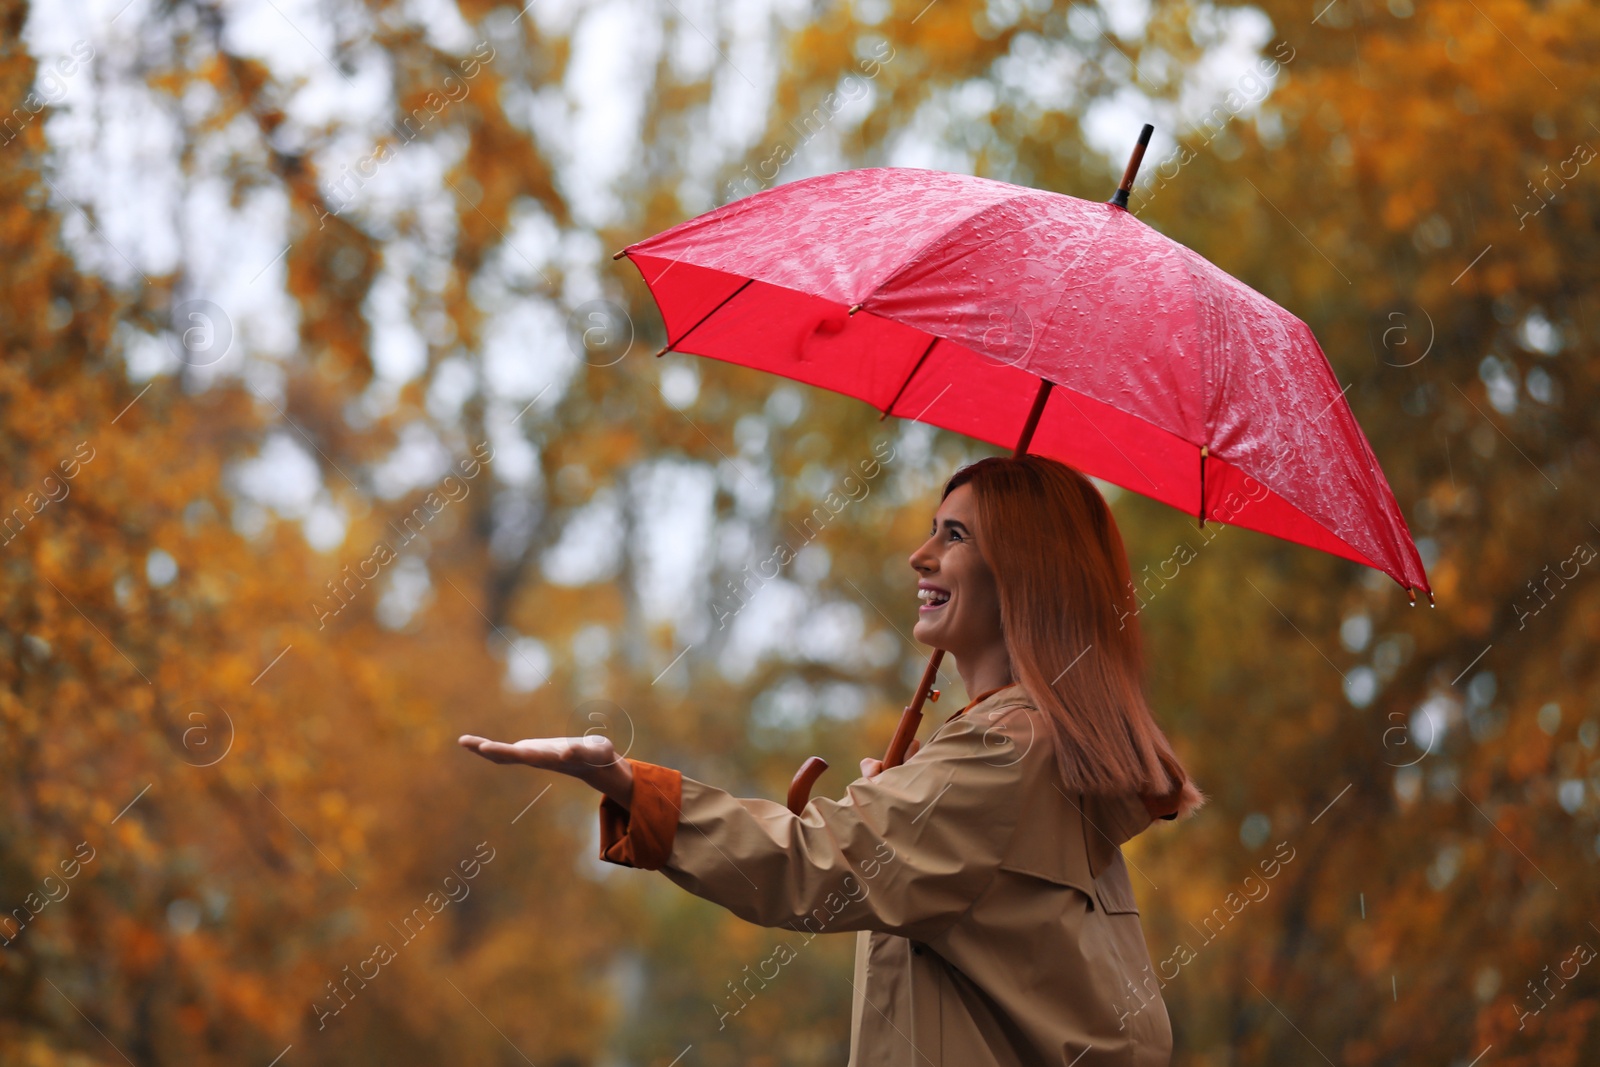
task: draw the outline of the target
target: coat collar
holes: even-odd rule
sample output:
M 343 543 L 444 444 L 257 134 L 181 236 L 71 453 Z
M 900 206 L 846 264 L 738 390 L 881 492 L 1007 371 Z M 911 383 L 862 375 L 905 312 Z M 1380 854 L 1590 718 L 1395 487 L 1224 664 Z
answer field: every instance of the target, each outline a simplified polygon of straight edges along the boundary
M 1007 685 L 994 688 L 980 694 L 974 698 L 964 707 L 955 712 L 947 719 L 946 723 L 952 721 L 991 697 L 1008 689 L 1015 688 L 1020 688 L 1020 683 L 1013 682 Z

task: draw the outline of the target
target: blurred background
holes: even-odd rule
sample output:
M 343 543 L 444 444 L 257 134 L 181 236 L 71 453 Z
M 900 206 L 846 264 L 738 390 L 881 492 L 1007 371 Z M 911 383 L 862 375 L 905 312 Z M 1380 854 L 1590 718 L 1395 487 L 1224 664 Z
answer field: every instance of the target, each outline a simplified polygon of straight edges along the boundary
M 598 862 L 597 795 L 575 782 L 474 760 L 453 739 L 609 732 L 626 752 L 744 795 L 779 799 L 805 755 L 830 759 L 817 794 L 840 796 L 860 756 L 881 754 L 920 669 L 909 553 L 922 538 L 943 478 L 987 449 L 761 373 L 668 354 L 649 294 L 615 249 L 777 182 L 863 165 L 930 166 L 1105 200 L 1144 121 L 1158 127 L 1131 208 L 1310 323 L 1396 493 L 1438 595 L 1432 609 L 1374 570 L 1177 512 L 1106 484 L 1140 584 L 1152 706 L 1211 802 L 1192 822 L 1155 828 L 1128 849 L 1181 1065 L 1374 1064 L 1578 1065 L 1600 1062 L 1600 688 L 1600 530 L 1596 347 L 1600 339 L 1600 9 L 1590 0 L 1275 0 L 1243 5 L 1199 2 L 535 0 L 526 7 L 478 0 L 0 0 L 0 1064 L 841 1065 L 847 1057 L 852 939 L 750 927 L 654 875 Z M 733 992 L 786 942 L 797 955 L 754 996 Z M 940 718 L 965 700 L 951 671 Z

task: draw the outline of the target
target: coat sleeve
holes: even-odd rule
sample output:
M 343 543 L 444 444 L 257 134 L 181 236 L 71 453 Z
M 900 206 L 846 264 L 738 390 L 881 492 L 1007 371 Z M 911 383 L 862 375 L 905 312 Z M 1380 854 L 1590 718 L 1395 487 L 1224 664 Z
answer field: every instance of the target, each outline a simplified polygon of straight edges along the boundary
M 637 762 L 632 814 L 610 800 L 602 801 L 602 859 L 660 870 L 679 886 L 757 925 L 825 932 L 873 930 L 926 940 L 949 928 L 993 880 L 1016 829 L 1026 777 L 1054 755 L 1026 721 L 1027 706 L 1013 705 L 955 717 L 905 764 L 850 783 L 843 799 L 814 798 L 798 817 L 778 801 L 740 798 L 669 769 Z M 663 816 L 676 807 L 676 823 Z

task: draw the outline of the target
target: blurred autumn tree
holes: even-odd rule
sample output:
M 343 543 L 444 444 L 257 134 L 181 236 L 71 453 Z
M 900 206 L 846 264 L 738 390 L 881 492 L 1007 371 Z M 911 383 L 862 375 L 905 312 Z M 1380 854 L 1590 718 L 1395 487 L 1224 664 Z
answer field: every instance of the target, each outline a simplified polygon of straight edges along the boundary
M 5 0 L 2 216 L 0 540 L 0 907 L 26 924 L 0 927 L 0 1062 L 269 1063 L 841 1063 L 845 1058 L 850 938 L 817 938 L 749 1008 L 717 1027 L 728 989 L 785 937 L 741 923 L 657 878 L 598 865 L 593 793 L 485 767 L 453 748 L 462 730 L 512 736 L 608 729 L 634 754 L 746 794 L 780 797 L 800 757 L 819 752 L 836 766 L 818 787 L 836 796 L 861 753 L 880 751 L 919 666 L 904 557 L 967 443 L 876 420 L 863 406 L 682 355 L 652 361 L 659 319 L 615 247 L 772 182 L 857 164 L 936 165 L 1100 199 L 1144 117 L 1162 127 L 1134 199 L 1139 214 L 1306 318 L 1323 343 L 1424 550 L 1439 606 L 1409 609 L 1388 579 L 1290 545 L 1194 523 L 1131 494 L 1113 494 L 1136 570 L 1204 545 L 1145 611 L 1155 705 L 1213 802 L 1199 819 L 1132 849 L 1153 959 L 1195 946 L 1164 987 L 1182 1064 L 1256 1064 L 1397 1062 L 1594 1063 L 1596 969 L 1551 981 L 1594 920 L 1600 704 L 1594 677 L 1600 586 L 1573 553 L 1595 530 L 1596 173 L 1576 146 L 1600 144 L 1600 21 L 1589 3 L 1200 4 L 870 3 L 805 11 L 753 5 L 135 4 L 93 20 Z M 896 449 L 870 496 L 839 514 L 780 577 L 741 599 L 731 587 L 881 442 Z M 1281 840 L 1296 851 L 1270 889 L 1210 942 L 1196 928 Z M 493 850 L 457 902 L 425 903 L 482 844 Z

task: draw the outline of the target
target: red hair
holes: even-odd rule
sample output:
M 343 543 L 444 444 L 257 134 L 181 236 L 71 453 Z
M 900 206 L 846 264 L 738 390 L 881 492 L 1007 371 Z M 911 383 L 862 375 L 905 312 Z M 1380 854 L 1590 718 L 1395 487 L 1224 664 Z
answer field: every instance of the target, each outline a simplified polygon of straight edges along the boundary
M 1050 458 L 1027 456 L 986 458 L 956 471 L 944 488 L 943 497 L 963 484 L 971 487 L 978 519 L 977 544 L 998 585 L 1002 626 L 1013 675 L 1051 719 L 1058 766 L 1068 790 L 1098 796 L 1143 795 L 1153 814 L 1189 814 L 1207 799 L 1192 783 L 1146 703 L 1142 639 L 1135 615 L 1138 609 L 1123 543 L 1109 507 L 1095 485 L 1078 470 Z

